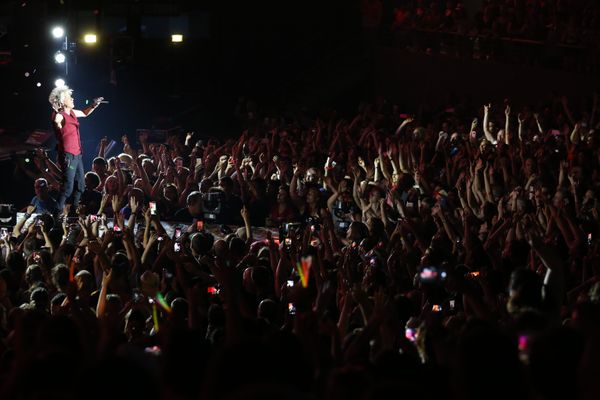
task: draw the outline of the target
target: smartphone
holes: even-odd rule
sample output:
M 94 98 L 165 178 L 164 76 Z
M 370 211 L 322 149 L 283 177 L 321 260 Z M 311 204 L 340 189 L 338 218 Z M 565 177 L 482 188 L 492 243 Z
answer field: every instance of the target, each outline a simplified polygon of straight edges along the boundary
M 441 305 L 435 304 L 432 307 L 432 311 L 435 312 L 441 312 L 443 310 Z
M 288 303 L 288 313 L 291 315 L 295 315 L 296 313 L 296 308 L 293 303 Z
M 468 273 L 467 272 L 467 276 L 472 278 L 477 277 L 480 275 L 480 271 L 473 271 Z
M 181 235 L 182 233 L 181 228 L 176 228 L 175 231 L 174 235 L 174 239 L 178 239 Z
M 518 349 L 519 357 L 520 361 L 526 364 L 530 363 L 529 362 L 530 340 L 530 339 L 529 335 L 524 334 L 520 334 L 518 338 Z
M 196 225 L 197 231 L 202 231 L 204 227 L 204 221 L 198 220 L 200 221 L 197 221 Z
M 149 206 L 151 215 L 153 216 L 157 215 L 156 208 L 156 202 L 152 201 L 150 203 L 149 201 Z
M 310 227 L 311 233 L 319 232 L 320 228 L 319 225 L 315 224 L 316 225 L 311 225 Z
M 96 222 L 98 219 L 98 215 L 96 215 L 92 214 L 91 216 L 90 214 L 90 222 Z
M 445 280 L 447 273 L 437 267 L 433 266 L 423 267 L 419 275 L 420 280 L 425 283 L 432 282 L 436 282 Z
M 38 218 L 37 220 L 36 218 L 35 226 L 43 226 L 43 222 L 42 220 Z
M 406 328 L 405 331 L 405 336 L 409 341 L 414 342 L 417 340 L 417 333 L 416 329 L 412 328 Z
M 284 240 L 284 244 L 289 247 L 290 245 L 291 247 L 292 242 L 293 241 L 289 238 L 285 238 Z
M 146 347 L 144 348 L 144 352 L 150 354 L 154 356 L 160 356 L 161 354 L 161 350 L 160 346 L 154 346 L 150 347 Z
M 588 233 L 587 238 L 587 244 L 590 245 L 592 244 L 592 233 Z
M 207 288 L 207 293 L 208 293 L 212 295 L 218 295 L 220 293 L 220 289 L 214 286 L 211 286 Z
M 177 242 L 175 242 L 174 245 L 174 252 L 180 252 L 181 250 L 181 244 Z
M 449 301 L 449 306 L 450 310 L 454 310 L 455 308 L 455 302 L 456 302 L 454 299 Z
M 294 280 L 287 280 L 287 287 L 293 287 L 294 285 Z
M 7 237 L 8 235 L 8 229 L 6 228 L 0 228 L 0 239 L 3 239 Z
M 119 233 L 121 232 L 121 228 L 117 225 L 119 224 L 114 224 L 113 229 L 114 232 L 119 232 Z
M 33 258 L 36 263 L 39 263 L 41 261 L 41 257 L 39 252 L 35 251 L 37 252 L 33 252 Z

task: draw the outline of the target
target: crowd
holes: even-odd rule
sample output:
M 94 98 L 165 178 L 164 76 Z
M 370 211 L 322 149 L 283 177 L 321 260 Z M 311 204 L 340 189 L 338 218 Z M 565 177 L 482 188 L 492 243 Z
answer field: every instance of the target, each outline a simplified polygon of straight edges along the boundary
M 526 39 L 539 41 L 575 45 L 585 44 L 596 47 L 600 25 L 600 8 L 596 1 L 584 0 L 573 0 L 569 1 L 559 0 L 544 1 L 538 0 L 488 0 L 480 2 L 481 7 L 474 12 L 466 9 L 464 2 L 456 1 L 423 0 L 391 2 L 389 6 L 377 1 L 364 0 L 363 5 L 363 14 L 368 21 L 379 20 L 382 24 L 390 26 L 394 29 L 420 29 L 518 39 Z
M 599 399 L 597 377 L 600 367 L 599 205 L 600 167 L 598 97 L 594 96 L 592 110 L 575 110 L 564 97 L 537 109 L 490 103 L 477 110 L 450 109 L 428 115 L 406 115 L 389 103 L 363 104 L 349 119 L 332 112 L 310 117 L 307 113 L 279 118 L 242 105 L 236 110 L 244 129 L 239 137 L 227 140 L 201 138 L 192 132 L 168 137 L 164 143 L 150 143 L 143 134 L 135 144 L 124 135 L 122 154 L 106 157 L 106 139 L 72 202 L 59 210 L 55 195 L 60 185 L 61 168 L 41 150 L 36 154 L 35 196 L 13 229 L 3 230 L 0 281 L 0 398 L 103 398 L 117 396 L 151 399 L 320 398 L 328 399 L 433 398 L 464 399 Z M 167 222 L 184 226 L 171 236 L 163 228 Z M 258 228 L 273 228 L 257 241 Z

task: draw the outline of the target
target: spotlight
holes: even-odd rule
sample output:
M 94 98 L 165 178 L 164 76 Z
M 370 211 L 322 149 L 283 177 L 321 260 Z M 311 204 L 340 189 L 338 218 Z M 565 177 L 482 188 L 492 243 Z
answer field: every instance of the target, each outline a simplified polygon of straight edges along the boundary
M 171 41 L 174 43 L 181 43 L 183 40 L 183 35 L 181 34 L 172 34 L 171 37 Z
M 39 87 L 43 86 L 42 85 L 41 82 L 37 82 L 36 86 Z
M 59 26 L 52 28 L 52 33 L 53 37 L 58 39 L 59 38 L 63 37 L 65 32 L 63 28 Z
M 84 37 L 84 42 L 87 44 L 93 44 L 97 43 L 97 38 L 96 34 L 85 34 Z
M 61 78 L 57 78 L 59 79 L 56 79 L 54 85 L 55 83 L 55 87 L 61 87 L 65 85 L 65 81 Z
M 55 53 L 54 58 L 55 62 L 60 64 L 65 62 L 66 58 L 65 54 L 60 51 L 59 51 Z

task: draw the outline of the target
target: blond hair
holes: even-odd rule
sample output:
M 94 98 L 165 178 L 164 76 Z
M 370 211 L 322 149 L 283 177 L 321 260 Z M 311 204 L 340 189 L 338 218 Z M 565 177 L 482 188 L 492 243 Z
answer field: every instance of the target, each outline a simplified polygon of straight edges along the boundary
M 73 91 L 68 86 L 64 85 L 64 86 L 54 88 L 51 92 L 49 96 L 49 101 L 51 105 L 55 112 L 61 111 L 64 107 L 64 102 L 67 95 L 71 95 Z

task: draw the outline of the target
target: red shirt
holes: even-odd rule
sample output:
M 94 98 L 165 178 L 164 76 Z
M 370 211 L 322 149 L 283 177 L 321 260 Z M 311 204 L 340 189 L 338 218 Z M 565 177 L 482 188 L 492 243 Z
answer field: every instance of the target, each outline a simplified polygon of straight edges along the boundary
M 57 141 L 57 150 L 60 154 L 66 152 L 75 155 L 81 154 L 81 145 L 78 120 L 72 109 L 69 115 L 63 111 L 59 112 L 63 117 L 62 129 L 58 129 L 55 124 L 55 133 Z M 54 121 L 56 113 L 53 113 L 52 120 Z

